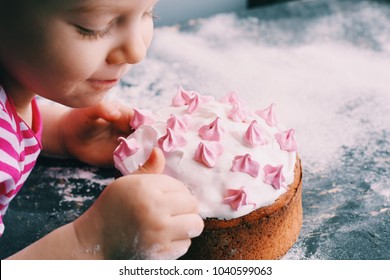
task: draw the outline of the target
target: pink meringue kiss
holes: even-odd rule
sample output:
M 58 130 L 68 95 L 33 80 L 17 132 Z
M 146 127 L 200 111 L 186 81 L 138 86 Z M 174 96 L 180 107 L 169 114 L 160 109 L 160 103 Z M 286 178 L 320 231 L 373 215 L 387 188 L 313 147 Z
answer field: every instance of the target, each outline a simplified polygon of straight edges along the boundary
M 246 112 L 241 105 L 234 105 L 230 112 L 229 111 L 228 118 L 229 118 L 235 122 L 243 122 L 245 121 L 247 117 L 247 113 Z
M 247 195 L 244 189 L 242 188 L 240 189 L 228 189 L 226 190 L 226 194 L 223 201 L 224 204 L 229 204 L 232 209 L 237 211 L 238 210 L 243 206 L 252 204 L 254 208 L 255 207 L 255 203 L 248 203 L 247 200 Z
M 196 95 L 192 98 L 191 98 L 188 104 L 188 108 L 187 111 L 190 115 L 191 114 L 199 109 L 200 105 L 201 105 L 201 101 L 199 97 L 199 95 Z
M 293 129 L 292 129 L 279 133 L 277 133 L 274 135 L 276 139 L 279 144 L 281 149 L 290 152 L 297 151 L 297 146 L 294 134 L 295 134 L 295 130 Z
M 172 106 L 177 107 L 188 105 L 191 97 L 191 93 L 183 89 L 180 85 L 176 94 L 173 98 L 172 101 Z
M 240 155 L 235 157 L 233 161 L 233 165 L 231 169 L 232 171 L 237 172 L 243 172 L 248 174 L 253 177 L 257 178 L 259 173 L 260 168 L 260 164 L 256 161 L 252 160 L 250 154 L 245 154 L 244 156 Z
M 124 160 L 125 158 L 130 156 L 136 153 L 140 148 L 140 146 L 134 138 L 127 139 L 123 137 L 119 137 L 118 140 L 120 143 L 114 151 L 114 157 L 118 157 L 119 159 Z
M 186 145 L 187 143 L 186 139 L 181 135 L 170 128 L 167 128 L 167 134 L 158 139 L 158 144 L 161 149 L 165 152 L 170 152 L 178 148 Z
M 179 117 L 173 114 L 171 114 L 169 119 L 167 121 L 167 127 L 178 133 L 182 132 L 186 132 L 188 129 L 188 115 L 184 115 L 183 117 Z
M 261 131 L 261 127 L 258 125 L 256 120 L 253 120 L 246 131 L 243 138 L 244 138 L 244 141 L 252 147 L 263 145 L 267 144 L 268 142 Z
M 212 142 L 208 144 L 207 145 L 201 142 L 202 143 L 199 143 L 198 147 L 195 153 L 194 160 L 195 160 L 201 163 L 206 166 L 211 168 L 215 166 L 217 162 L 218 157 L 223 153 L 223 147 L 217 142 Z
M 273 127 L 277 125 L 277 120 L 274 111 L 275 104 L 273 102 L 270 106 L 262 110 L 259 110 L 255 111 L 256 114 L 266 121 L 266 122 L 269 126 Z
M 263 168 L 265 173 L 264 182 L 264 183 L 272 185 L 276 190 L 280 189 L 282 187 L 286 187 L 285 183 L 286 181 L 282 171 L 283 167 L 283 165 L 274 166 L 270 165 L 267 165 Z
M 224 128 L 221 125 L 221 120 L 218 116 L 213 122 L 207 125 L 202 126 L 199 130 L 198 132 L 202 139 L 212 141 L 220 141 L 223 136 L 225 132 Z
M 220 102 L 223 103 L 229 103 L 234 106 L 244 106 L 245 104 L 244 100 L 239 97 L 237 92 L 235 91 L 230 91 L 225 97 L 221 98 Z
M 188 103 L 188 107 L 187 111 L 190 115 L 191 114 L 196 111 L 201 107 L 201 105 L 209 102 L 214 100 L 214 97 L 210 96 L 204 96 L 194 91 Z
M 134 129 L 136 129 L 142 125 L 150 125 L 154 123 L 154 119 L 151 116 L 151 112 L 147 110 L 143 110 L 135 109 L 134 107 L 134 115 L 131 121 L 130 122 L 130 126 Z

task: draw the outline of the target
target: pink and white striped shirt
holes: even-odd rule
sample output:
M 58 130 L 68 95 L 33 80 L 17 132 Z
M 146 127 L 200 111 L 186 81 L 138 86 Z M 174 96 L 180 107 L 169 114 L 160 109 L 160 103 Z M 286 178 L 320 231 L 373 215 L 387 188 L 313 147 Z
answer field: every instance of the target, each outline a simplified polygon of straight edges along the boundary
M 41 143 L 42 123 L 38 107 L 35 99 L 31 102 L 33 118 L 32 129 L 18 116 L 13 102 L 6 94 L 0 85 L 0 237 L 4 231 L 3 217 L 7 209 L 10 202 L 21 188 L 29 175 L 35 164 L 38 156 L 41 150 Z

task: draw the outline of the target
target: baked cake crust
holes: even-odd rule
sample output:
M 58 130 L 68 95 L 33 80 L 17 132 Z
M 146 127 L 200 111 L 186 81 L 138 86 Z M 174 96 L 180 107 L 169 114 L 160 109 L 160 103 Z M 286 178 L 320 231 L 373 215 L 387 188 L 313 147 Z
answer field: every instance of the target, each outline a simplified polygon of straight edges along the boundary
M 210 218 L 204 219 L 205 225 L 203 233 L 198 237 L 194 238 L 188 252 L 180 259 L 243 259 L 247 260 L 254 259 L 279 259 L 286 253 L 297 240 L 302 224 L 302 171 L 300 159 L 297 157 L 294 173 L 294 181 L 290 184 L 287 192 L 281 196 L 272 204 L 258 209 L 245 216 L 228 220 L 222 220 L 215 218 Z

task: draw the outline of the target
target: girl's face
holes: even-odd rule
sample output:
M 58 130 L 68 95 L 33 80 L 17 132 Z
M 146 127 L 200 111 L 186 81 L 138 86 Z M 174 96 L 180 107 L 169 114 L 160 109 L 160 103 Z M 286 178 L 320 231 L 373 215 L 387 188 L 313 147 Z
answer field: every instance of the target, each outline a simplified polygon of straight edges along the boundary
M 19 95 L 24 92 L 35 93 L 49 99 L 71 107 L 81 107 L 93 105 L 101 100 L 109 89 L 113 87 L 128 70 L 130 65 L 140 62 L 145 56 L 152 39 L 153 31 L 152 8 L 157 0 L 40 0 L 36 1 L 24 0 L 0 0 L 0 82 L 10 94 Z

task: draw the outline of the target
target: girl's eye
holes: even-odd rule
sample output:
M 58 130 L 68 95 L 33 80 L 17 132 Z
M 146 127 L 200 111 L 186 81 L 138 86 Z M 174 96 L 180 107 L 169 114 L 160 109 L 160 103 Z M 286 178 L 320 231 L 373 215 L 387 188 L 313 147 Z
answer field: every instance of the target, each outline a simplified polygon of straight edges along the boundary
M 94 30 L 88 29 L 78 25 L 76 25 L 78 33 L 84 38 L 89 39 L 96 39 L 103 38 L 109 35 L 110 35 L 111 27 L 111 25 L 110 25 L 103 29 L 99 30 Z
M 144 18 L 148 18 L 153 20 L 158 18 L 155 14 L 153 10 L 152 8 L 152 10 L 145 12 L 143 15 Z
M 89 29 L 79 25 L 75 25 L 79 34 L 84 38 L 89 39 L 95 39 L 104 38 L 110 35 L 111 33 L 111 29 L 114 24 L 112 23 L 103 29 L 99 30 L 95 30 Z M 144 18 L 155 20 L 157 17 L 154 13 L 152 8 L 151 10 L 146 12 L 141 16 Z M 123 18 L 119 18 L 115 23 L 120 24 Z

